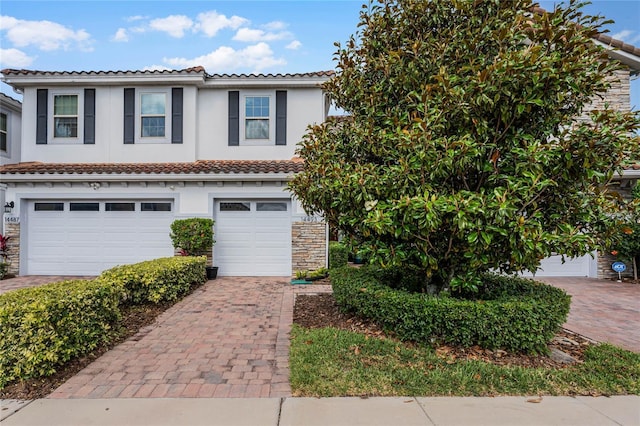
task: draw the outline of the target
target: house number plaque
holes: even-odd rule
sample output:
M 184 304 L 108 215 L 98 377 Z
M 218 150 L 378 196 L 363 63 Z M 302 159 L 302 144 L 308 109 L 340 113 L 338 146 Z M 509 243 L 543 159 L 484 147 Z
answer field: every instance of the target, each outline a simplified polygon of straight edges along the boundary
M 20 217 L 18 216 L 5 216 L 5 220 L 4 218 L 5 223 L 17 224 L 20 223 Z

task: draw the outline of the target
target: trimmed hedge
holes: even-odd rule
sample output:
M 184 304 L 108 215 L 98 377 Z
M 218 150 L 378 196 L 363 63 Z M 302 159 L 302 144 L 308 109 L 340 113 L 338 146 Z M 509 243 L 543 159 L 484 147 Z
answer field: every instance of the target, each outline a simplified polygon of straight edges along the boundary
M 10 292 L 0 296 L 0 389 L 10 381 L 53 374 L 56 367 L 75 357 L 92 350 L 100 344 L 109 341 L 111 332 L 120 319 L 119 303 L 123 295 L 122 287 L 99 281 L 74 280 L 54 283 L 34 288 L 27 288 Z
M 348 265 L 348 250 L 346 246 L 339 242 L 331 241 L 329 244 L 329 268 L 332 269 L 339 268 Z
M 189 291 L 193 284 L 203 284 L 206 280 L 206 257 L 177 256 L 157 259 L 134 264 L 118 266 L 104 271 L 97 280 L 122 286 L 125 291 L 125 302 L 130 304 L 157 303 L 165 301 L 174 301 Z
M 394 332 L 399 339 L 429 343 L 435 341 L 469 347 L 475 345 L 491 349 L 503 348 L 510 351 L 533 353 L 548 353 L 547 344 L 565 321 L 569 312 L 570 298 L 563 290 L 528 279 L 493 275 L 489 274 L 484 275 L 484 285 L 477 294 L 462 295 L 462 299 L 441 295 L 436 297 L 389 287 L 379 282 L 380 270 L 371 267 L 355 268 L 346 267 L 330 271 L 334 297 L 341 309 L 354 312 L 379 324 L 385 329 Z

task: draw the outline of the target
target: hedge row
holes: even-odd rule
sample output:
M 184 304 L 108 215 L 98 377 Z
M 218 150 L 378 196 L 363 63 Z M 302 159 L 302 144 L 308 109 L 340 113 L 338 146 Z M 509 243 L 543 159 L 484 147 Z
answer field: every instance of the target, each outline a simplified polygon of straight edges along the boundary
M 89 352 L 99 345 L 107 342 L 115 335 L 111 332 L 118 328 L 121 315 L 120 305 L 134 303 L 157 303 L 161 301 L 172 301 L 187 292 L 192 285 L 204 283 L 206 257 L 172 257 L 116 267 L 108 270 L 95 280 L 76 280 L 53 283 L 38 287 L 21 289 L 0 295 L 0 389 L 11 381 L 54 374 L 56 367 L 79 355 Z
M 0 296 L 0 328 L 2 336 L 0 340 L 0 388 L 12 380 L 49 375 L 55 373 L 55 367 L 77 356 L 90 351 L 100 344 L 110 340 L 110 333 L 117 325 L 120 318 L 119 303 L 123 296 L 122 288 L 100 281 L 74 280 L 54 283 L 35 288 L 28 288 L 10 292 Z
M 158 303 L 164 301 L 174 301 L 187 292 L 195 284 L 203 284 L 206 279 L 206 257 L 179 256 L 152 260 L 130 265 L 118 266 L 105 271 L 100 275 L 99 280 L 119 285 L 125 289 L 126 304 Z
M 332 269 L 339 268 L 348 265 L 348 255 L 349 253 L 347 247 L 341 243 L 336 241 L 331 241 L 329 244 L 329 268 Z
M 331 271 L 331 278 L 334 296 L 338 304 L 343 310 L 352 311 L 381 325 L 384 329 L 392 331 L 401 339 L 422 342 L 439 342 L 469 347 L 475 345 L 491 349 L 503 348 L 510 351 L 533 353 L 548 353 L 547 344 L 565 321 L 569 312 L 570 298 L 564 291 L 535 281 L 521 278 L 499 276 L 487 274 L 484 278 L 485 286 L 474 296 L 476 300 L 441 295 L 436 297 L 389 287 L 379 282 L 380 271 L 370 267 L 358 268 L 346 268 Z

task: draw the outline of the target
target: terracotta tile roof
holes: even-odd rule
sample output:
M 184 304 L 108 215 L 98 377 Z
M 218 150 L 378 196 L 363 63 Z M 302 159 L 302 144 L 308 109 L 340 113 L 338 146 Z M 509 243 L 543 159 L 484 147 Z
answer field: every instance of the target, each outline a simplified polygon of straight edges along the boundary
M 22 69 L 4 69 L 0 71 L 5 76 L 34 76 L 38 75 L 45 76 L 60 76 L 103 75 L 147 75 L 170 74 L 197 74 L 199 73 L 206 74 L 204 67 L 200 66 L 193 67 L 179 70 L 125 70 L 103 71 L 46 71 Z
M 180 70 L 124 70 L 102 71 L 49 71 L 18 69 L 4 69 L 0 71 L 5 77 L 14 76 L 105 76 L 128 75 L 168 75 L 191 74 L 202 74 L 207 78 L 215 79 L 220 78 L 259 79 L 260 78 L 293 78 L 316 77 L 331 77 L 336 73 L 333 71 L 323 71 L 300 73 L 272 74 L 208 74 L 202 65 L 194 67 Z
M 0 166 L 0 174 L 5 175 L 32 174 L 201 174 L 214 174 L 283 173 L 295 173 L 303 170 L 303 162 L 291 160 L 201 160 L 190 163 L 51 163 L 29 162 Z
M 15 99 L 10 96 L 9 96 L 4 93 L 0 92 L 0 95 L 5 101 L 12 102 L 19 104 L 23 103 L 19 100 Z
M 305 77 L 332 77 L 335 75 L 335 71 L 329 70 L 323 71 L 309 72 L 301 73 L 269 74 L 208 74 L 207 76 L 211 78 L 278 78 Z
M 615 39 L 603 33 L 600 33 L 593 38 L 603 43 L 612 47 L 639 57 L 640 57 L 640 48 L 634 46 L 630 44 L 624 42 L 620 40 Z M 539 14 L 544 14 L 548 12 L 540 7 L 534 7 L 532 12 Z

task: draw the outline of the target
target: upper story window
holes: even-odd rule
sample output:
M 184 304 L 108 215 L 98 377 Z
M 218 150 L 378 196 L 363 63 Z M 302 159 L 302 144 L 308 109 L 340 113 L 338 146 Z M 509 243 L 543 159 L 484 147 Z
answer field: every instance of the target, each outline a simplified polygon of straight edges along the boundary
M 157 144 L 169 143 L 174 144 L 183 144 L 183 87 L 169 87 L 153 86 L 155 87 L 131 88 L 123 88 L 123 111 L 124 117 L 123 144 L 136 144 L 140 143 Z
M 141 137 L 159 137 L 164 138 L 165 136 L 166 93 L 142 93 L 140 97 L 140 119 Z
M 287 90 L 268 91 L 262 90 L 249 90 L 243 91 L 233 90 L 228 92 L 228 146 L 250 146 L 287 145 Z
M 53 99 L 54 103 L 53 113 L 54 129 L 54 138 L 78 138 L 78 95 L 54 95 Z
M 247 96 L 245 99 L 245 139 L 257 140 L 266 140 L 270 139 L 269 125 L 270 117 L 270 98 L 267 96 Z
M 36 89 L 36 144 L 41 145 L 50 143 L 55 144 L 67 144 L 72 143 L 95 144 L 96 102 L 96 89 L 91 88 L 77 89 L 55 88 L 57 89 Z
M 8 118 L 6 113 L 0 113 L 0 151 L 6 153 L 8 150 L 7 139 L 8 141 Z

